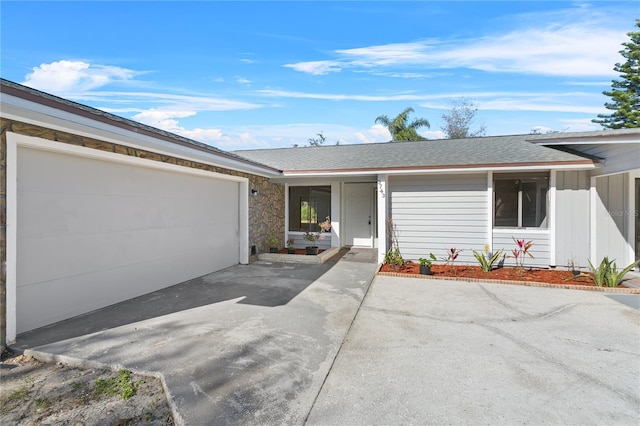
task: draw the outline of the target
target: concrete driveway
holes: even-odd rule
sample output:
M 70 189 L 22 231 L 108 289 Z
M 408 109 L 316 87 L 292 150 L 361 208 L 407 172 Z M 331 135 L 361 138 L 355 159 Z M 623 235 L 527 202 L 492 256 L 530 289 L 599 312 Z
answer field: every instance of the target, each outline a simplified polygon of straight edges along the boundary
M 377 276 L 374 281 L 308 419 L 308 425 L 423 425 L 427 424 L 488 425 L 638 425 L 640 421 L 640 311 L 618 301 L 637 303 L 638 295 L 621 297 L 586 291 L 414 279 Z
M 257 264 L 235 267 L 19 337 L 18 345 L 53 357 L 122 366 L 138 371 L 161 372 L 180 420 L 187 425 L 298 425 L 525 424 L 602 424 L 637 425 L 640 414 L 640 311 L 602 293 L 582 291 L 374 276 L 376 266 L 366 251 L 351 250 L 323 265 Z

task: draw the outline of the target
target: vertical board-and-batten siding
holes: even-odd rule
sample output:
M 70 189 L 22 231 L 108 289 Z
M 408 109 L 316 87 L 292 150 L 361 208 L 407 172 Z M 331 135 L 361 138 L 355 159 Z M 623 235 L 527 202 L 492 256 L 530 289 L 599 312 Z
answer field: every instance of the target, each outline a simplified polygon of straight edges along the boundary
M 397 229 L 399 245 L 402 256 L 406 259 L 416 260 L 432 253 L 439 258 L 443 257 L 448 249 L 455 248 L 463 251 L 456 262 L 471 264 L 476 263 L 471 249 L 482 250 L 487 241 L 487 230 L 488 216 L 491 210 L 487 198 L 487 174 L 459 174 L 455 175 L 397 177 L 390 178 L 391 209 L 391 217 Z
M 596 258 L 591 260 L 594 264 L 599 263 L 605 256 L 612 260 L 616 260 L 619 267 L 626 262 L 628 246 L 626 236 L 628 232 L 627 228 L 628 200 L 628 179 L 627 174 L 619 174 L 596 178 L 596 192 L 597 196 L 595 210 L 595 228 L 597 245 L 596 246 Z
M 556 173 L 556 262 L 557 266 L 567 266 L 571 259 L 576 265 L 583 268 L 588 266 L 588 258 L 590 254 L 590 196 L 589 192 L 590 184 L 590 179 L 588 171 L 565 171 Z

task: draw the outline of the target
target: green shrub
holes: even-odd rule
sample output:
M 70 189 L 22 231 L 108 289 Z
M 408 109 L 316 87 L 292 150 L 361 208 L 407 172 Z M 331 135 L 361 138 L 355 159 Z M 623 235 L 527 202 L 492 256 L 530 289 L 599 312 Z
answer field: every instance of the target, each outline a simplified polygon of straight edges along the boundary
M 604 286 L 609 287 L 615 287 L 621 283 L 625 275 L 639 264 L 640 260 L 632 263 L 620 271 L 618 271 L 615 261 L 611 261 L 605 256 L 598 266 L 594 266 L 590 260 L 588 260 L 589 266 L 591 270 L 591 274 L 580 274 L 576 277 L 587 277 L 591 279 L 596 286 L 600 287 Z
M 492 270 L 495 264 L 501 257 L 503 253 L 503 249 L 502 249 L 490 256 L 490 251 L 489 253 L 488 247 L 485 247 L 485 252 L 481 253 L 474 250 L 472 250 L 474 256 L 479 263 L 483 272 L 488 272 Z

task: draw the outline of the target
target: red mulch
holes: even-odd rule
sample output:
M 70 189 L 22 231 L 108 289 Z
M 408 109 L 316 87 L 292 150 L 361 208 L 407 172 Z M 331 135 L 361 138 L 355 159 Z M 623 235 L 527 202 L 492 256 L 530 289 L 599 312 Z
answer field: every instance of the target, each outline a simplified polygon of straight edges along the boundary
M 295 253 L 291 253 L 291 254 L 302 255 L 306 255 L 306 250 L 304 249 L 295 249 Z M 284 249 L 279 249 L 277 253 L 280 254 L 290 254 L 287 248 L 282 248 Z M 318 253 L 322 253 L 324 250 L 319 248 Z
M 467 278 L 491 280 L 522 281 L 564 285 L 595 286 L 592 280 L 586 277 L 574 278 L 571 272 L 564 270 L 542 269 L 530 269 L 526 268 L 519 270 L 514 267 L 506 267 L 495 269 L 489 272 L 483 272 L 479 266 L 471 266 L 461 265 L 457 266 L 437 265 L 433 265 L 431 269 L 434 277 L 448 277 Z M 389 272 L 403 274 L 419 274 L 419 263 L 408 262 L 400 268 L 384 263 L 379 272 Z M 626 288 L 623 284 L 617 287 Z

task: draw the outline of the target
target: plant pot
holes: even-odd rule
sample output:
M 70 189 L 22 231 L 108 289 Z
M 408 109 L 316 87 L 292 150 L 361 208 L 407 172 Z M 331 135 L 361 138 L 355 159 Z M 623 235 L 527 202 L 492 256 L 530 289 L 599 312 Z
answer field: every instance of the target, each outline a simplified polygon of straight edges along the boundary
M 295 248 L 288 248 L 288 254 L 294 254 L 296 253 Z
M 306 254 L 307 255 L 317 255 L 318 253 L 318 247 L 316 246 L 307 246 L 306 248 L 305 246 Z
M 277 247 L 270 247 L 269 252 L 272 253 L 277 253 L 278 251 Z
M 425 265 L 421 265 L 419 266 L 420 274 L 425 275 L 432 275 L 431 268 L 430 266 Z

